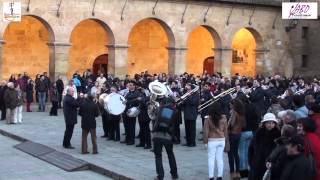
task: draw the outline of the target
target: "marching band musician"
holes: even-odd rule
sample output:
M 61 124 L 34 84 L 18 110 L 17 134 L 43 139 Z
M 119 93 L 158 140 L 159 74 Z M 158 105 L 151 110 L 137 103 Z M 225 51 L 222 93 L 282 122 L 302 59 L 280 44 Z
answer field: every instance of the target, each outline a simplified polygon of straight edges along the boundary
M 138 116 L 138 120 L 140 128 L 140 136 L 139 134 L 140 143 L 135 147 L 144 147 L 144 149 L 151 149 L 151 141 L 150 122 L 151 120 L 148 115 L 148 108 L 147 103 L 150 99 L 150 93 L 148 89 L 144 87 L 143 86 L 140 82 L 136 85 L 139 86 L 138 91 L 140 91 L 141 100 L 139 100 L 139 102 L 140 112 Z
M 213 98 L 213 95 L 211 91 L 210 90 L 210 85 L 212 85 L 208 82 L 204 84 L 203 90 L 201 96 L 200 103 L 202 104 L 208 101 Z M 201 111 L 202 127 L 204 126 L 205 116 L 208 115 L 208 111 L 209 107 L 206 108 Z
M 250 93 L 249 91 L 249 99 L 257 108 L 257 112 L 258 110 L 259 117 L 262 117 L 265 112 L 266 112 L 264 100 L 265 93 L 261 86 L 260 81 L 257 79 L 256 78 L 253 82 L 253 89 Z M 249 85 L 248 84 L 249 88 L 251 85 L 248 81 Z
M 174 130 L 173 143 L 176 144 L 180 144 L 180 124 L 182 124 L 182 113 L 181 115 L 182 107 L 177 105 L 175 114 L 176 113 L 174 117 L 175 118 L 174 122 Z M 177 98 L 181 97 L 182 93 L 180 90 L 180 88 L 178 86 L 178 82 L 176 81 L 172 81 L 171 85 L 171 89 L 173 93 L 172 96 L 173 99 L 177 99 Z
M 183 102 L 184 120 L 185 124 L 186 140 L 187 141 L 185 145 L 183 146 L 194 147 L 196 146 L 195 137 L 196 139 L 196 121 L 198 113 L 199 94 L 197 93 L 193 93 L 192 95 Z M 194 87 L 193 86 L 191 83 L 187 83 L 185 87 L 186 89 L 186 93 L 191 92 Z
M 126 137 L 124 141 L 121 141 L 121 143 L 125 143 L 128 145 L 134 145 L 135 143 L 135 131 L 136 121 L 136 117 L 128 117 L 126 113 L 130 108 L 139 106 L 139 102 L 142 98 L 141 99 L 140 94 L 136 89 L 136 83 L 135 81 L 131 81 L 128 83 L 128 87 L 129 91 L 126 95 L 125 98 L 127 102 L 126 103 L 126 109 L 124 112 L 123 116 L 123 120 L 125 123 L 125 133 Z
M 116 141 L 120 141 L 120 123 L 121 115 L 114 115 L 110 113 L 108 113 L 108 120 L 110 121 L 108 129 L 109 135 L 109 139 L 112 140 Z M 113 93 L 117 93 L 117 89 L 116 85 L 112 85 L 110 88 L 110 92 Z
M 100 109 L 102 118 L 102 122 L 104 134 L 104 135 L 100 137 L 105 138 L 107 138 L 109 133 L 108 130 L 109 123 L 110 123 L 108 119 L 108 113 L 104 108 L 104 104 L 100 104 Z M 104 94 L 108 94 L 110 93 L 108 88 L 107 88 L 106 84 L 103 84 L 99 95 L 103 94 L 106 93 Z

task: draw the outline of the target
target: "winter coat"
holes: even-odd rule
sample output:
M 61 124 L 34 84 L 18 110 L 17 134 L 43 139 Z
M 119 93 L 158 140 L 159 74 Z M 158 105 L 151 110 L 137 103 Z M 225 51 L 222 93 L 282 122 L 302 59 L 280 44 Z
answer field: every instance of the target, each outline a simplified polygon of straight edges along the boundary
M 313 180 L 313 179 L 308 172 L 309 167 L 309 163 L 305 156 L 302 154 L 295 155 L 291 155 L 287 157 L 287 160 L 283 168 L 283 171 L 282 171 L 280 180 Z
M 65 123 L 68 125 L 73 125 L 77 123 L 77 108 L 79 107 L 79 103 L 73 97 L 68 94 L 64 97 L 63 104 L 63 110 L 65 119 Z
M 6 89 L 7 91 L 7 86 L 0 86 L 0 106 L 1 108 L 5 107 L 5 103 L 4 96 Z
M 26 88 L 26 99 L 27 103 L 32 103 L 33 101 L 33 91 L 34 93 L 33 89 L 34 85 L 32 84 L 28 84 Z
M 7 89 L 4 94 L 4 99 L 6 108 L 13 109 L 17 107 L 18 103 L 18 94 L 16 90 L 11 88 L 7 88 Z
M 56 82 L 56 87 L 59 94 L 62 94 L 64 89 L 64 84 L 62 80 L 60 79 L 59 78 Z
M 58 102 L 58 101 L 59 97 L 58 99 L 59 95 L 56 87 L 51 87 L 50 90 L 50 98 L 52 102 Z
M 252 103 L 257 107 L 258 114 L 261 115 L 265 114 L 265 112 L 266 108 L 264 99 L 265 95 L 265 91 L 260 87 L 258 87 L 251 93 L 250 94 L 250 98 L 249 98 Z
M 311 114 L 311 118 L 314 122 L 315 120 L 315 122 L 317 126 L 316 132 L 315 132 L 318 136 L 320 139 L 320 113 L 316 113 L 312 115 Z
M 85 99 L 83 103 L 80 105 L 79 114 L 82 117 L 81 122 L 81 128 L 84 129 L 95 129 L 96 127 L 96 120 L 95 118 L 99 116 L 99 112 L 98 105 L 94 103 L 95 102 L 87 99 Z
M 313 180 L 320 180 L 320 138 L 314 133 L 306 133 L 304 137 L 305 143 L 309 142 L 311 147 L 310 147 L 313 154 L 314 159 L 316 164 L 317 174 L 316 178 Z M 307 154 L 307 148 L 305 148 L 305 154 Z M 307 147 L 307 144 L 305 144 L 305 147 Z
M 279 138 L 280 136 L 280 130 L 276 127 L 271 130 L 270 131 L 263 127 L 258 129 L 251 142 L 249 146 L 248 155 L 249 164 L 251 168 L 251 170 L 249 174 L 249 180 L 261 180 L 266 170 L 266 165 L 265 165 L 267 157 L 268 157 L 276 146 L 275 139 Z
M 282 172 L 285 166 L 285 164 L 287 157 L 287 151 L 286 146 L 288 142 L 289 139 L 285 137 L 281 137 L 277 139 L 276 138 L 275 142 L 277 145 L 275 149 L 272 152 L 267 159 L 267 162 L 271 162 L 272 163 L 271 170 L 271 180 L 279 180 Z
M 48 83 L 46 80 L 40 80 L 38 83 L 38 89 L 37 87 L 38 92 L 47 92 L 48 90 L 48 86 L 49 88 Z

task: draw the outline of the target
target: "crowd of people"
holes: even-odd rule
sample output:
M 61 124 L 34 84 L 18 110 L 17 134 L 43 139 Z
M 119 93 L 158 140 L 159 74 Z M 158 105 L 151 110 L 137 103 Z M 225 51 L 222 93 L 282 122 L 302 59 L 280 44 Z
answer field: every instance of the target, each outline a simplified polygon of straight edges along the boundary
M 137 120 L 139 125 L 139 143 L 135 146 L 153 150 L 155 156 L 157 175 L 156 179 L 164 179 L 164 173 L 162 162 L 162 148 L 165 147 L 169 160 L 172 178 L 178 179 L 177 165 L 173 151 L 173 144 L 180 144 L 183 139 L 180 132 L 180 125 L 184 124 L 186 142 L 184 146 L 192 148 L 196 146 L 198 141 L 203 141 L 208 153 L 208 171 L 209 179 L 223 179 L 225 166 L 223 158 L 227 152 L 231 179 L 238 179 L 246 177 L 250 180 L 270 179 L 279 180 L 320 179 L 320 81 L 316 78 L 293 77 L 289 78 L 278 75 L 264 77 L 259 75 L 253 78 L 237 75 L 230 77 L 224 77 L 220 74 L 209 74 L 205 73 L 201 76 L 185 73 L 181 75 L 150 74 L 146 71 L 132 77 L 128 75 L 123 79 L 118 78 L 111 75 L 100 74 L 96 76 L 89 70 L 80 75 L 77 71 L 65 86 L 61 76 L 52 84 L 46 72 L 36 76 L 34 82 L 26 73 L 13 76 L 8 81 L 2 81 L 0 85 L 0 96 L 1 120 L 7 120 L 8 124 L 22 123 L 22 109 L 25 104 L 27 112 L 31 112 L 31 105 L 35 98 L 38 103 L 38 111 L 45 113 L 47 100 L 51 102 L 50 116 L 56 116 L 59 108 L 63 108 L 66 125 L 66 129 L 63 142 L 63 147 L 71 149 L 75 148 L 70 143 L 74 127 L 77 122 L 77 115 L 81 115 L 82 141 L 82 154 L 88 154 L 87 135 L 91 134 L 94 155 L 98 153 L 96 129 L 96 118 L 101 114 L 104 133 L 101 137 L 129 145 L 135 145 Z M 159 96 L 156 100 L 160 104 L 158 116 L 155 120 L 148 117 L 148 104 L 152 95 L 148 87 L 149 83 L 156 80 L 170 86 L 170 93 L 165 96 Z M 126 108 L 123 114 L 117 115 L 108 112 L 104 107 L 104 102 L 99 102 L 100 94 L 118 93 L 124 96 L 126 100 Z M 202 120 L 202 138 L 196 139 L 196 121 L 199 116 Z M 139 108 L 140 112 L 136 117 L 129 117 L 126 112 L 133 107 Z M 199 112 L 199 105 L 209 101 L 214 98 L 216 102 Z M 120 122 L 123 121 L 125 138 L 121 141 Z M 191 93 L 184 99 L 180 99 L 185 93 Z M 234 88 L 230 93 L 220 94 Z M 193 93 L 196 88 L 200 89 Z

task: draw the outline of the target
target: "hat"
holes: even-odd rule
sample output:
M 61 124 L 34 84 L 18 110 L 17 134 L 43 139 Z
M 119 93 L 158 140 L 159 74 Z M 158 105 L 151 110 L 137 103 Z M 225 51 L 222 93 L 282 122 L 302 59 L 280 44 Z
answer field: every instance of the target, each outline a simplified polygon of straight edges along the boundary
M 266 113 L 264 116 L 262 121 L 260 122 L 262 123 L 270 121 L 272 121 L 276 123 L 278 123 L 278 120 L 277 120 L 275 115 L 272 113 Z

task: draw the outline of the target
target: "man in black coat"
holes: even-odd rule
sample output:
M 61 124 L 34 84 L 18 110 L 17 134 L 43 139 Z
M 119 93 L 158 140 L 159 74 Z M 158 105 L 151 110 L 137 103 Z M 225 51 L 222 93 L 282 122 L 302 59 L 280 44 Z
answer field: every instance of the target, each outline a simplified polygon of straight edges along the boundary
M 1 118 L 0 120 L 5 120 L 6 118 L 6 108 L 4 99 L 4 95 L 7 88 L 6 81 L 2 81 L 0 84 L 0 106 L 1 114 Z
M 196 139 L 196 120 L 198 115 L 198 111 L 199 97 L 198 93 L 195 93 L 193 94 L 183 102 L 184 119 L 185 125 L 186 141 L 187 141 L 185 145 L 183 146 L 194 147 L 196 146 L 195 137 Z M 193 87 L 193 85 L 189 83 L 187 83 L 186 88 L 187 92 L 191 92 Z
M 139 102 L 142 98 L 141 99 L 140 94 L 136 89 L 136 84 L 134 81 L 130 81 L 128 84 L 129 91 L 126 95 L 125 97 L 127 101 L 126 104 L 126 109 L 123 115 L 124 124 L 125 122 L 127 127 L 126 129 L 125 127 L 126 133 L 125 131 L 126 137 L 125 141 L 122 141 L 122 143 L 126 143 L 128 145 L 134 145 L 135 143 L 135 131 L 136 121 L 136 117 L 128 117 L 126 113 L 130 108 L 139 106 Z
M 77 124 L 77 108 L 79 107 L 79 103 L 73 98 L 74 91 L 76 91 L 72 88 L 70 86 L 67 90 L 67 94 L 64 98 L 63 105 L 63 109 L 65 120 L 66 126 L 65 135 L 64 133 L 63 147 L 69 149 L 73 149 L 75 148 L 71 146 L 70 141 L 72 137 L 73 131 L 75 124 Z
M 249 100 L 256 106 L 258 113 L 259 117 L 262 117 L 263 113 L 264 115 L 266 111 L 265 100 L 265 91 L 262 89 L 261 84 L 259 80 L 254 80 L 253 85 L 253 89 L 251 93 L 249 95 Z
M 79 114 L 82 118 L 81 122 L 82 134 L 82 154 L 89 154 L 88 150 L 87 139 L 88 134 L 90 131 L 93 148 L 92 147 L 93 154 L 97 154 L 98 152 L 97 146 L 96 125 L 96 120 L 95 118 L 99 116 L 99 111 L 98 106 L 93 100 L 93 96 L 89 95 L 83 102 L 80 106 L 79 113 Z

